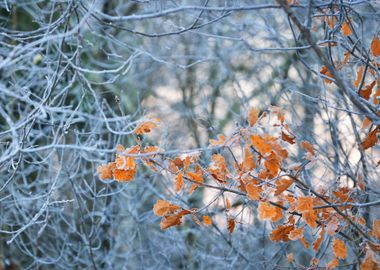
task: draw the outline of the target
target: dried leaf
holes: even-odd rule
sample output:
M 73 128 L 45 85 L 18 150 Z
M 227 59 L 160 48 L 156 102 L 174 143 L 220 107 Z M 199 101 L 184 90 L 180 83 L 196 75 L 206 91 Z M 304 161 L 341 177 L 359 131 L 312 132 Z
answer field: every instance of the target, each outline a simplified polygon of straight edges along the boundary
M 337 258 L 333 258 L 326 266 L 327 269 L 333 269 L 339 266 L 339 260 Z
M 274 195 L 277 196 L 279 195 L 286 190 L 293 184 L 294 180 L 291 179 L 287 177 L 283 177 L 277 181 L 276 184 L 276 189 Z
M 117 181 L 124 182 L 128 182 L 134 179 L 135 170 L 130 170 L 118 169 L 114 169 L 113 174 L 114 179 Z
M 250 126 L 254 126 L 256 123 L 259 117 L 259 110 L 258 110 L 255 108 L 251 108 L 249 111 L 249 118 L 248 116 L 249 124 Z
M 301 213 L 309 211 L 313 211 L 313 197 L 311 196 L 306 196 L 304 197 L 299 197 L 297 201 L 297 211 Z
M 289 234 L 294 228 L 294 226 L 292 225 L 280 225 L 270 233 L 270 240 L 274 242 L 281 242 L 279 241 L 287 242 L 291 239 L 289 239 Z
M 245 186 L 247 193 L 248 197 L 253 200 L 260 200 L 260 194 L 262 189 L 253 183 L 249 183 Z
M 301 147 L 307 151 L 311 156 L 315 156 L 316 154 L 313 147 L 311 143 L 305 140 L 301 142 Z
M 244 154 L 243 161 L 241 165 L 243 171 L 245 172 L 250 171 L 256 168 L 256 164 L 255 163 L 254 158 L 250 150 L 250 147 L 248 146 L 247 145 L 244 149 Z
M 304 237 L 304 228 L 294 228 L 289 234 L 289 239 L 294 241 L 299 240 Z
M 178 210 L 182 208 L 179 206 L 166 201 L 161 199 L 157 201 L 153 208 L 154 213 L 158 216 L 162 216 L 167 215 L 173 213 Z
M 156 118 L 152 119 L 149 119 L 144 122 L 140 123 L 136 128 L 135 132 L 138 136 L 139 135 L 147 133 L 150 133 L 153 129 L 157 127 L 159 122 L 160 122 L 160 119 Z
M 349 25 L 346 21 L 342 23 L 342 32 L 344 36 L 348 36 L 352 34 L 352 33 L 351 29 Z
M 380 219 L 373 221 L 373 226 L 371 234 L 377 238 L 379 241 L 380 239 Z
M 332 75 L 326 66 L 323 66 L 320 71 L 321 74 L 325 75 L 325 76 L 333 79 L 333 76 Z M 327 84 L 331 84 L 333 81 L 327 78 L 323 78 L 323 79 Z
M 176 178 L 175 187 L 175 191 L 178 192 L 182 189 L 183 185 L 183 176 L 181 172 L 179 173 L 178 174 Z
M 354 86 L 357 88 L 360 84 L 363 77 L 364 67 L 365 66 L 360 66 L 358 70 L 356 79 L 354 83 Z
M 226 139 L 224 135 L 223 134 L 219 134 L 217 137 L 219 138 L 217 140 L 213 139 L 210 139 L 209 141 L 210 145 L 215 146 L 223 145 L 224 144 Z
M 229 210 L 231 207 L 231 205 L 229 200 L 226 196 L 225 202 L 226 208 L 226 210 Z
M 260 152 L 260 154 L 264 155 L 271 152 L 272 150 L 272 146 L 263 139 L 260 135 L 254 134 L 255 135 L 251 135 L 251 140 L 252 144 L 256 150 Z
M 367 100 L 369 100 L 370 96 L 372 92 L 372 90 L 376 83 L 376 81 L 373 81 L 372 83 L 368 85 L 363 89 L 360 92 L 360 96 Z
M 258 207 L 259 219 L 262 220 L 271 220 L 275 222 L 276 219 L 276 221 L 278 220 L 278 216 L 279 214 L 276 206 L 274 206 L 267 202 L 260 202 Z M 281 210 L 281 214 L 282 216 L 282 212 Z
M 203 221 L 206 226 L 208 226 L 212 225 L 212 221 L 210 217 L 206 215 L 202 217 Z
M 371 50 L 374 56 L 376 57 L 380 56 L 380 41 L 377 35 L 375 35 L 371 43 Z
M 324 234 L 324 230 L 325 226 L 323 225 L 322 224 L 322 228 L 317 239 L 314 241 L 312 246 L 314 251 L 317 252 L 318 252 L 319 249 L 323 240 Z
M 272 178 L 278 175 L 279 171 L 280 171 L 282 162 L 281 163 L 281 158 L 278 156 L 273 152 L 271 152 L 271 154 L 265 159 L 264 164 L 265 167 L 268 173 L 269 178 Z
M 100 179 L 111 179 L 113 175 L 113 171 L 115 168 L 115 163 L 111 162 L 113 163 L 104 164 L 98 167 L 97 170 L 97 171 L 99 175 Z
M 315 211 L 308 211 L 303 213 L 302 212 L 302 217 L 303 217 L 307 225 L 308 225 L 312 228 L 318 227 L 317 226 L 317 221 L 316 223 L 317 217 L 315 213 Z
M 380 266 L 379 262 L 376 258 L 376 257 L 375 253 L 371 250 L 367 250 L 366 255 L 361 265 L 361 270 L 380 270 Z
M 376 128 L 368 134 L 368 135 L 361 143 L 361 145 L 363 148 L 365 150 L 374 146 L 378 141 L 377 134 L 379 130 L 378 126 L 377 128 Z
M 228 219 L 228 229 L 230 233 L 231 234 L 232 234 L 235 228 L 235 220 L 231 218 L 232 219 Z
M 338 258 L 343 260 L 346 259 L 347 255 L 347 249 L 345 243 L 341 240 L 337 238 L 334 238 L 332 243 L 332 247 L 334 255 Z
M 295 137 L 291 136 L 287 134 L 283 131 L 282 130 L 281 136 L 282 140 L 287 142 L 291 144 L 294 144 L 295 142 Z

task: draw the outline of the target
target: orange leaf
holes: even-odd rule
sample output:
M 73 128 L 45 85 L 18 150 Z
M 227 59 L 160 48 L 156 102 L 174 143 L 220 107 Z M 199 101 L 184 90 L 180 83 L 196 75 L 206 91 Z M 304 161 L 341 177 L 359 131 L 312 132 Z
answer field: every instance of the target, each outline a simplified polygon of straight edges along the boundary
M 269 144 L 259 135 L 253 134 L 255 135 L 251 135 L 251 140 L 252 144 L 256 150 L 260 152 L 260 154 L 264 155 L 271 152 L 272 150 L 272 146 Z
M 150 133 L 152 130 L 153 129 L 157 127 L 157 123 L 161 120 L 157 118 L 153 118 L 155 119 L 150 119 L 146 121 L 139 124 L 136 128 L 135 132 L 138 136 L 139 135 L 146 133 Z
M 235 220 L 231 218 L 232 219 L 228 219 L 228 229 L 230 233 L 231 234 L 232 234 L 235 228 Z
M 97 170 L 97 171 L 99 175 L 100 179 L 108 179 L 112 178 L 113 174 L 113 170 L 115 169 L 115 164 L 113 161 L 112 163 L 104 164 L 98 167 Z
M 207 226 L 208 226 L 212 225 L 212 221 L 210 217 L 206 215 L 202 217 L 203 219 L 204 224 Z
M 218 138 L 217 140 L 213 139 L 210 139 L 209 141 L 210 145 L 215 146 L 223 145 L 224 144 L 226 139 L 224 135 L 222 134 L 220 134 L 219 133 Z
M 352 33 L 351 29 L 349 25 L 346 21 L 342 23 L 342 32 L 344 36 L 348 36 L 352 34 Z
M 192 180 L 199 183 L 203 183 L 203 177 L 201 172 L 193 172 L 189 171 L 188 173 L 187 171 L 187 176 Z
M 187 210 L 183 210 L 178 213 L 170 215 L 167 215 L 161 220 L 160 227 L 163 230 L 168 228 L 174 226 L 180 225 L 182 222 L 182 217 L 185 215 L 191 214 L 191 211 Z
M 366 255 L 361 265 L 361 270 L 379 270 L 380 268 L 380 266 L 375 254 L 372 250 L 367 250 Z
M 248 146 L 244 148 L 244 154 L 243 161 L 241 165 L 243 172 L 250 171 L 256 168 L 256 165 L 254 161 L 254 158 L 250 151 L 250 147 Z
M 113 172 L 113 176 L 116 181 L 125 182 L 127 182 L 133 180 L 135 172 L 134 170 L 133 170 L 115 169 Z
M 294 241 L 299 240 L 304 237 L 304 228 L 294 228 L 289 234 L 289 239 Z
M 250 126 L 254 126 L 257 121 L 259 117 L 259 111 L 255 108 L 251 108 L 249 111 L 249 118 L 248 116 L 249 124 Z
M 307 225 L 308 224 L 311 228 L 315 228 L 317 225 L 317 221 L 316 223 L 317 217 L 315 213 L 315 211 L 308 211 L 303 213 L 302 212 L 302 217 L 303 217 Z
M 276 190 L 274 194 L 276 196 L 280 194 L 286 190 L 291 186 L 294 181 L 292 179 L 285 177 L 284 177 L 280 179 L 276 182 Z
M 376 57 L 380 56 L 380 41 L 377 35 L 375 35 L 371 43 L 371 50 L 374 56 Z
M 268 172 L 270 178 L 276 177 L 279 172 L 281 167 L 281 159 L 273 152 L 271 152 L 271 153 L 266 159 L 264 163 L 264 165 Z
M 350 51 L 348 51 L 345 53 L 344 54 L 345 58 L 344 56 L 344 62 L 343 60 L 344 64 L 347 64 L 349 60 L 351 54 Z
M 363 129 L 361 130 L 365 129 L 370 126 L 372 122 L 369 118 L 365 117 L 362 123 L 361 129 Z
M 314 241 L 312 247 L 313 245 L 313 250 L 316 252 L 318 252 L 319 249 L 323 240 L 324 234 L 324 230 L 325 226 L 323 225 L 322 224 L 322 228 L 317 239 Z
M 376 83 L 376 81 L 373 81 L 372 83 L 368 85 L 363 89 L 360 92 L 360 97 L 361 95 L 364 99 L 369 100 L 370 96 L 372 92 L 372 90 Z
M 301 147 L 307 151 L 311 156 L 315 156 L 315 152 L 313 147 L 311 143 L 305 140 L 301 142 Z
M 304 197 L 299 197 L 297 201 L 297 211 L 302 213 L 305 212 L 309 211 L 313 211 L 313 197 L 311 196 L 308 196 Z
M 183 185 L 183 176 L 181 172 L 179 173 L 178 174 L 176 178 L 175 187 L 175 191 L 178 192 L 182 189 Z
M 363 77 L 364 67 L 365 66 L 360 66 L 358 71 L 357 74 L 356 81 L 355 79 L 354 86 L 357 87 L 358 87 Z
M 277 214 L 276 208 L 278 207 L 272 205 L 267 202 L 260 202 L 258 207 L 259 219 L 262 220 L 271 220 L 275 218 L 276 218 Z
M 364 150 L 365 150 L 374 146 L 378 141 L 377 134 L 379 130 L 379 128 L 378 127 L 371 131 L 361 144 Z
M 287 142 L 291 144 L 294 144 L 295 142 L 295 137 L 291 136 L 287 134 L 283 131 L 282 130 L 281 136 L 282 140 Z
M 158 200 L 154 206 L 153 209 L 154 213 L 158 216 L 162 216 L 173 213 L 181 208 L 178 205 L 172 204 L 171 203 L 164 200 Z
M 337 258 L 333 258 L 326 266 L 327 269 L 333 269 L 339 266 L 339 260 Z
M 249 183 L 245 186 L 247 193 L 248 197 L 253 200 L 260 200 L 261 187 L 260 189 L 258 186 L 253 183 Z
M 270 233 L 270 240 L 274 242 L 284 241 L 285 242 L 289 241 L 289 234 L 294 228 L 294 226 L 292 225 L 280 225 Z
M 343 260 L 346 259 L 347 255 L 347 249 L 345 243 L 341 240 L 337 238 L 334 238 L 332 243 L 332 247 L 334 255 L 338 258 Z
M 380 219 L 373 221 L 373 228 L 371 234 L 377 238 L 379 241 L 380 239 Z
M 231 205 L 229 200 L 226 196 L 225 202 L 226 208 L 226 210 L 229 210 L 231 207 Z
M 326 66 L 323 66 L 320 71 L 321 74 L 325 75 L 325 76 L 333 79 L 333 76 L 332 75 Z M 333 81 L 327 78 L 323 78 L 323 79 L 327 84 L 331 84 Z

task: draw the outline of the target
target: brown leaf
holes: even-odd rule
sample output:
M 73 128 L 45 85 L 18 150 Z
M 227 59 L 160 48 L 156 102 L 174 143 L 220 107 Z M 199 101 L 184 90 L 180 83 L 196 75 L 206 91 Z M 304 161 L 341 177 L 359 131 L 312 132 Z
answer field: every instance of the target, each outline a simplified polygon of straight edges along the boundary
M 377 261 L 375 253 L 371 250 L 367 250 L 366 255 L 361 265 L 361 270 L 378 270 L 380 269 L 380 265 L 378 259 Z
M 294 144 L 295 142 L 295 137 L 291 136 L 287 134 L 283 131 L 282 130 L 281 136 L 282 140 L 287 142 L 291 144 Z
M 339 266 L 339 260 L 337 258 L 333 258 L 326 266 L 327 269 L 333 269 Z
M 254 126 L 256 123 L 259 117 L 259 110 L 258 110 L 255 108 L 251 108 L 249 111 L 249 118 L 248 116 L 249 124 L 250 126 Z
M 371 43 L 371 50 L 374 56 L 376 57 L 380 56 L 380 41 L 377 35 L 375 35 Z
M 154 213 L 158 216 L 162 216 L 173 213 L 178 210 L 182 208 L 177 205 L 171 203 L 164 200 L 158 200 L 154 206 L 153 209 Z
M 277 181 L 276 184 L 276 189 L 274 195 L 276 196 L 280 194 L 286 190 L 293 184 L 294 180 L 291 179 L 287 177 L 283 177 Z
M 351 29 L 349 25 L 346 21 L 342 23 L 342 32 L 344 36 L 348 36 L 352 34 L 352 33 Z
M 229 218 L 231 219 L 228 219 L 228 229 L 230 233 L 231 234 L 232 234 L 235 228 L 235 220 L 233 218 Z
M 208 226 L 212 225 L 212 221 L 210 217 L 206 215 L 202 217 L 203 221 L 206 226 Z
M 294 228 L 294 226 L 292 225 L 280 225 L 270 233 L 270 240 L 274 242 L 281 242 L 279 241 L 287 242 L 291 239 L 289 239 L 289 234 Z
M 311 156 L 315 156 L 316 154 L 313 147 L 311 143 L 305 140 L 301 142 L 301 147 L 307 151 Z
M 354 83 L 354 86 L 357 87 L 358 87 L 363 77 L 364 67 L 365 66 L 360 66 L 358 70 L 356 79 Z
M 178 192 L 182 189 L 183 185 L 183 176 L 181 172 L 179 173 L 178 174 L 176 178 L 175 187 L 175 191 Z
M 341 240 L 337 238 L 334 238 L 332 243 L 332 247 L 334 255 L 338 258 L 343 260 L 346 259 L 347 255 L 347 249 L 345 243 Z
M 369 100 L 370 96 L 372 92 L 372 90 L 376 83 L 376 81 L 373 81 L 372 83 L 368 85 L 363 89 L 360 92 L 360 97 L 361 95 L 364 99 Z
M 299 240 L 304 237 L 304 228 L 294 228 L 289 234 L 289 239 L 294 241 Z
M 361 145 L 363 148 L 365 150 L 374 146 L 378 141 L 377 134 L 379 130 L 379 128 L 377 127 L 372 131 L 368 134 L 368 135 L 361 143 Z
M 258 187 L 258 186 L 253 183 L 249 183 L 244 187 L 246 188 L 248 197 L 253 200 L 260 200 L 260 194 L 262 189 Z
M 323 66 L 320 71 L 321 74 L 325 75 L 325 76 L 333 79 L 333 76 L 332 75 L 326 66 Z M 331 84 L 333 81 L 327 78 L 323 78 L 323 79 L 327 84 Z
M 272 146 L 265 140 L 259 135 L 253 134 L 255 135 L 251 135 L 251 140 L 252 144 L 256 150 L 260 152 L 260 154 L 264 155 L 271 152 L 272 150 Z
M 322 228 L 317 239 L 314 241 L 312 246 L 314 251 L 317 252 L 318 252 L 319 249 L 323 240 L 324 234 L 324 230 L 325 226 L 322 223 Z
M 99 175 L 100 179 L 111 179 L 113 175 L 113 170 L 114 170 L 116 165 L 115 164 L 113 161 L 112 163 L 104 164 L 98 167 L 97 170 L 97 171 Z

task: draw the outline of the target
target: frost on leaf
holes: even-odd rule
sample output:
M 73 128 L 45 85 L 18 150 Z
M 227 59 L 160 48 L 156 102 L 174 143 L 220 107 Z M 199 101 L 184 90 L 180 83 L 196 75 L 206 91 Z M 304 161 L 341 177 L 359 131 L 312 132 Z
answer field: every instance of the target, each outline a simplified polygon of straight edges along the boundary
M 337 238 L 334 238 L 332 243 L 332 247 L 334 255 L 338 258 L 341 259 L 346 259 L 347 255 L 347 249 L 345 243 L 341 240 Z

